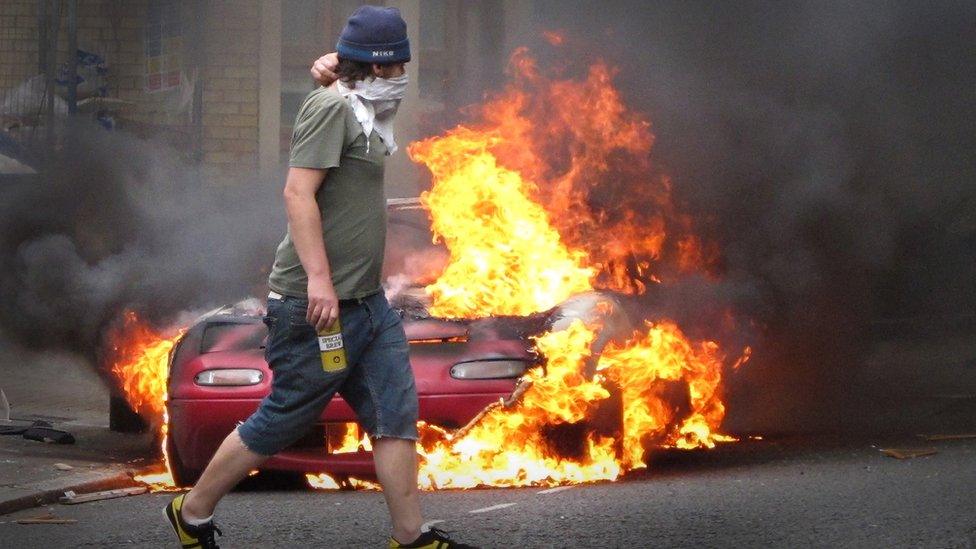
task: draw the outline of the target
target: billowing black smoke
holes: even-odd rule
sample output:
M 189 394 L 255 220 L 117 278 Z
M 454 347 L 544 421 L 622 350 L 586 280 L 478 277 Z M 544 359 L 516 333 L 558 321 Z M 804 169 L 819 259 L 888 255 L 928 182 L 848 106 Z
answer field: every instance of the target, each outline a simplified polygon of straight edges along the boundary
M 254 179 L 239 180 L 233 185 L 216 185 L 168 146 L 120 132 L 111 132 L 83 122 L 68 128 L 56 151 L 40 149 L 33 155 L 41 172 L 36 179 L 27 178 L 4 186 L 0 214 L 0 333 L 27 347 L 73 351 L 96 359 L 107 327 L 118 319 L 123 309 L 132 309 L 151 322 L 164 325 L 181 312 L 217 306 L 252 295 L 264 281 L 276 242 L 285 227 L 276 185 Z
M 535 41 L 541 58 L 576 59 L 582 70 L 592 58 L 603 58 L 621 70 L 616 78 L 629 104 L 649 114 L 657 140 L 652 154 L 659 168 L 672 176 L 679 203 L 694 216 L 702 236 L 723 250 L 720 282 L 693 280 L 658 295 L 658 306 L 688 324 L 728 304 L 759 334 L 754 361 L 735 377 L 730 414 L 749 418 L 746 423 L 792 427 L 855 424 L 883 400 L 901 398 L 912 391 L 898 383 L 927 384 L 933 390 L 976 379 L 965 367 L 908 372 L 863 365 L 889 326 L 939 335 L 947 326 L 972 317 L 976 306 L 976 75 L 976 8 L 970 3 L 731 3 L 541 2 L 533 12 L 533 29 L 565 29 L 566 45 L 551 49 L 537 34 Z

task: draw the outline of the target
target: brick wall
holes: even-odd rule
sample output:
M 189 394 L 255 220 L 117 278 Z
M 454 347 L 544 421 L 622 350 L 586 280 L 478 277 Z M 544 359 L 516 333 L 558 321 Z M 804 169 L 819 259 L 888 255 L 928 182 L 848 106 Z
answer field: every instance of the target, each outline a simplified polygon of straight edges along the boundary
M 13 87 L 28 76 L 37 72 L 38 65 L 35 4 L 35 0 L 5 0 L 0 3 L 0 91 Z
M 204 161 L 227 172 L 254 171 L 257 167 L 258 119 L 258 70 L 260 7 L 258 0 L 221 0 L 209 3 L 204 36 L 206 52 L 203 74 L 203 141 Z
M 201 22 L 203 38 L 200 84 L 203 88 L 201 152 L 203 161 L 219 174 L 230 175 L 254 171 L 257 166 L 258 116 L 258 72 L 260 5 L 258 0 L 215 0 L 208 2 L 183 2 L 184 40 L 187 50 L 183 58 L 201 53 L 200 44 L 191 44 L 190 29 L 194 20 Z M 174 111 L 176 91 L 150 93 L 145 91 L 146 60 L 143 45 L 148 0 L 79 0 L 78 5 L 78 48 L 104 56 L 109 67 L 108 95 L 132 102 L 120 111 L 119 119 L 139 124 L 141 133 L 157 132 L 180 136 L 193 133 L 188 115 Z M 0 0 L 0 94 L 15 87 L 38 72 L 37 0 Z M 57 58 L 60 64 L 67 59 L 67 20 L 63 16 Z
M 133 102 L 122 113 L 124 117 L 142 122 L 165 122 L 169 116 L 164 99 L 144 92 L 145 57 L 143 51 L 143 29 L 147 0 L 128 0 L 124 2 L 109 0 L 80 0 L 78 8 L 78 48 L 104 56 L 109 68 L 108 95 Z M 14 88 L 26 79 L 38 73 L 37 0 L 3 0 L 0 4 L 0 44 L 0 92 Z M 62 17 L 56 61 L 59 65 L 68 59 L 66 9 L 62 7 Z

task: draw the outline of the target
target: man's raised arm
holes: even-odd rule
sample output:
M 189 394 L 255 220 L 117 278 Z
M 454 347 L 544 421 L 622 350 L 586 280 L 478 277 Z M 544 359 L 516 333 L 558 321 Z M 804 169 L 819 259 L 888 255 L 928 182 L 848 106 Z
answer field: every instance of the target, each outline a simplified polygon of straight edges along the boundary
M 338 58 L 337 53 L 333 52 L 324 55 L 313 62 L 310 72 L 315 81 L 321 85 L 327 87 L 331 85 L 339 77 L 334 73 L 338 66 Z

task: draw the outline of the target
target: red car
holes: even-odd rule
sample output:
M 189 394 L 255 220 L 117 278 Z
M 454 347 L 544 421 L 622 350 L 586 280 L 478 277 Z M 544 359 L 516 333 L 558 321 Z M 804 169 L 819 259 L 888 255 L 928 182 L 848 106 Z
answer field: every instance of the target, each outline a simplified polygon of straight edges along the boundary
M 225 436 L 250 415 L 270 390 L 272 374 L 264 358 L 263 344 L 268 332 L 259 317 L 225 311 L 205 318 L 186 333 L 173 352 L 170 370 L 168 401 L 170 423 L 167 449 L 177 484 L 193 484 Z M 467 323 L 428 319 L 404 322 L 418 391 L 420 419 L 429 423 L 454 428 L 465 424 L 489 403 L 511 394 L 516 380 L 533 359 L 521 338 L 470 338 Z M 313 429 L 298 442 L 270 459 L 262 468 L 298 472 L 326 472 L 333 476 L 372 475 L 372 457 L 367 452 L 331 453 L 341 442 L 349 423 L 356 421 L 355 413 L 338 394 L 327 406 Z
M 231 306 L 208 315 L 187 331 L 172 351 L 168 384 L 169 431 L 167 449 L 176 483 L 183 486 L 194 483 L 226 435 L 255 410 L 262 398 L 270 392 L 271 372 L 264 358 L 263 344 L 268 333 L 256 306 L 248 310 Z M 419 399 L 420 420 L 449 429 L 463 426 L 488 404 L 511 395 L 517 379 L 535 360 L 528 337 L 560 326 L 569 319 L 591 315 L 595 301 L 608 298 L 599 294 L 583 294 L 546 313 L 525 317 L 492 318 L 470 321 L 458 321 L 424 318 L 423 307 L 404 306 L 405 300 L 393 300 L 393 306 L 402 310 Z M 270 459 L 261 469 L 313 473 L 325 472 L 334 477 L 374 475 L 371 454 L 363 451 L 337 453 L 349 424 L 357 420 L 351 408 L 337 395 L 325 409 L 315 425 L 300 441 Z

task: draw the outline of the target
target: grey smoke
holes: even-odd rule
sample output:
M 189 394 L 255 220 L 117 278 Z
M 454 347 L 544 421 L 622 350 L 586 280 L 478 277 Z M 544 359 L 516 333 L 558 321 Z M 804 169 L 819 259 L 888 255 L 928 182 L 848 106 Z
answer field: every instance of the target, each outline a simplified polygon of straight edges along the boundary
M 163 327 L 183 311 L 214 307 L 258 292 L 285 224 L 278 199 L 278 183 L 249 178 L 237 180 L 233 185 L 216 185 L 201 171 L 165 143 L 144 140 L 123 132 L 109 132 L 84 122 L 69 127 L 59 151 L 37 151 L 35 158 L 42 172 L 36 182 L 6 186 L 0 210 L 0 328 L 7 337 L 32 348 L 70 350 L 96 360 L 106 330 L 126 308 Z

